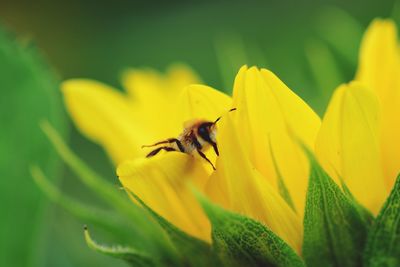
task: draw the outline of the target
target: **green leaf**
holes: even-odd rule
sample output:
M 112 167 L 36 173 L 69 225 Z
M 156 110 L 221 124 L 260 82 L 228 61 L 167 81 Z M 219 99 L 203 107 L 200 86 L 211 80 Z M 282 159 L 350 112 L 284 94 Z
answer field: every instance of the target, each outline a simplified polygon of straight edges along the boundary
M 64 135 L 66 127 L 65 119 L 58 87 L 58 80 L 35 47 L 26 42 L 22 44 L 14 37 L 5 33 L 0 27 L 0 86 L 1 90 L 0 105 L 0 121 L 1 125 L 0 138 L 0 171 L 1 175 L 0 184 L 0 208 L 2 215 L 0 222 L 0 257 L 2 266 L 44 266 L 44 262 L 46 235 L 48 231 L 48 217 L 50 213 L 47 202 L 30 177 L 29 172 L 29 166 L 33 163 L 40 164 L 51 177 L 58 178 L 61 165 L 38 126 L 40 120 L 47 119 Z
M 80 221 L 97 226 L 111 233 L 121 241 L 128 242 L 132 239 L 132 234 L 134 234 L 134 230 L 120 215 L 113 212 L 101 209 L 97 207 L 86 205 L 64 194 L 46 178 L 44 174 L 40 168 L 34 165 L 31 169 L 31 173 L 34 180 L 41 190 L 45 193 L 48 198 L 62 207 L 77 218 Z M 135 235 L 135 239 L 139 238 Z
M 365 243 L 368 226 L 354 201 L 345 194 L 320 166 L 310 152 L 306 151 L 309 158 L 311 169 L 308 189 L 306 199 L 306 205 L 304 219 L 304 229 L 303 256 L 308 266 L 344 266 L 348 267 L 361 265 L 362 253 Z
M 322 9 L 318 14 L 318 17 L 315 23 L 319 36 L 319 37 L 325 41 L 350 64 L 353 69 L 356 67 L 358 58 L 358 50 L 364 29 L 358 21 L 346 12 L 338 8 L 330 7 Z
M 145 254 L 134 249 L 129 247 L 125 247 L 119 246 L 111 247 L 99 244 L 92 239 L 89 232 L 87 226 L 84 226 L 84 231 L 85 239 L 88 246 L 94 250 L 100 253 L 127 261 L 129 263 L 133 266 L 138 267 L 151 267 L 158 266 L 150 256 L 150 255 Z
M 378 215 L 368 235 L 367 243 L 364 255 L 364 260 L 365 266 L 377 267 L 380 266 L 400 266 L 400 175 L 399 175 L 390 195 L 386 201 L 382 209 Z
M 280 266 L 285 267 L 300 266 L 304 266 L 304 262 L 294 251 L 291 247 L 264 225 L 250 218 L 231 212 L 225 210 L 209 201 L 203 196 L 197 193 L 199 200 L 212 224 L 212 232 L 213 246 L 223 262 L 228 266 Z
M 160 225 L 165 231 L 181 256 L 182 264 L 184 266 L 220 266 L 218 261 L 212 250 L 210 245 L 205 242 L 194 237 L 188 235 L 165 219 L 154 211 L 148 206 L 136 195 L 132 192 L 128 191 L 150 214 Z

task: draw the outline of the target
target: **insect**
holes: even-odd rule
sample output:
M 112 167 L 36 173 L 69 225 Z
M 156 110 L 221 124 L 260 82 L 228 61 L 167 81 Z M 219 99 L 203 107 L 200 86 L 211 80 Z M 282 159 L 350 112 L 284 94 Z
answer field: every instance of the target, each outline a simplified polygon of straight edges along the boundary
M 170 138 L 155 143 L 151 145 L 143 145 L 142 148 L 159 146 L 146 155 L 146 157 L 152 157 L 159 153 L 162 150 L 169 152 L 176 151 L 184 153 L 191 154 L 197 153 L 211 165 L 214 170 L 216 169 L 212 162 L 208 159 L 204 153 L 209 147 L 212 147 L 216 155 L 219 156 L 218 147 L 216 141 L 216 135 L 217 131 L 216 124 L 221 118 L 220 116 L 214 121 L 201 120 L 197 119 L 186 123 L 183 132 L 176 138 Z M 236 107 L 228 111 L 230 112 L 236 110 Z

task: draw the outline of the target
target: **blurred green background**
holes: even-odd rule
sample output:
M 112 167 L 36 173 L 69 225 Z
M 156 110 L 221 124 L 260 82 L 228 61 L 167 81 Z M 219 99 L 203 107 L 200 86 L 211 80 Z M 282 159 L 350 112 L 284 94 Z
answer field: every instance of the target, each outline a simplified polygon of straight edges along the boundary
M 149 66 L 163 71 L 170 63 L 178 61 L 189 64 L 202 78 L 204 83 L 230 94 L 235 73 L 242 64 L 270 67 L 293 90 L 305 99 L 321 115 L 332 91 L 339 83 L 348 81 L 354 76 L 360 39 L 367 25 L 374 17 L 391 17 L 400 21 L 400 5 L 393 1 L 114 1 L 8 1 L 0 0 L 0 29 L 7 34 L 0 34 L 0 81 L 0 117 L 1 121 L 0 146 L 0 213 L 0 266 L 126 266 L 124 263 L 93 252 L 85 244 L 82 232 L 84 221 L 80 221 L 58 206 L 50 203 L 33 182 L 28 170 L 30 164 L 38 163 L 63 192 L 87 203 L 102 205 L 60 161 L 38 127 L 39 119 L 48 118 L 68 141 L 73 150 L 114 185 L 118 187 L 114 170 L 103 150 L 80 135 L 72 125 L 63 108 L 58 88 L 59 81 L 74 77 L 94 78 L 120 88 L 119 75 L 124 68 Z M 100 239 L 113 242 L 111 234 L 100 232 Z

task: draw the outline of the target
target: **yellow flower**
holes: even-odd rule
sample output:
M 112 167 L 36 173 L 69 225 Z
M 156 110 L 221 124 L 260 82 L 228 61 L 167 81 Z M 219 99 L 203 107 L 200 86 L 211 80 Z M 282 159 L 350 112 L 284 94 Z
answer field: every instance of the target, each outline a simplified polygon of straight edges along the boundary
M 130 70 L 125 72 L 123 76 L 123 83 L 129 94 L 125 94 L 96 81 L 79 79 L 69 80 L 63 83 L 62 88 L 67 108 L 78 128 L 87 136 L 104 147 L 111 156 L 116 165 L 128 159 L 143 158 L 146 153 L 140 146 L 178 135 L 182 129 L 182 123 L 192 118 L 205 118 L 214 119 L 225 111 L 231 104 L 230 98 L 215 90 L 205 86 L 195 85 L 186 88 L 187 85 L 198 82 L 197 76 L 187 67 L 179 65 L 169 69 L 165 76 L 152 70 Z M 160 214 L 174 222 L 178 227 L 200 238 L 209 239 L 209 224 L 199 205 L 185 185 L 186 179 L 194 180 L 199 177 L 198 185 L 204 184 L 209 174 L 201 165 L 190 167 L 192 159 L 187 154 L 174 154 L 168 155 L 162 155 L 153 159 L 139 160 L 132 165 L 124 164 L 118 169 L 118 173 L 124 186 L 131 189 Z M 135 179 L 124 179 L 128 171 L 129 176 L 135 175 Z
M 178 99 L 175 98 L 186 85 L 200 82 L 198 76 L 185 66 L 181 65 L 170 66 L 165 76 L 151 69 L 133 69 L 125 71 L 122 76 L 122 82 L 127 91 L 127 95 L 97 81 L 86 79 L 74 79 L 66 81 L 62 84 L 62 88 L 67 109 L 82 133 L 95 142 L 103 146 L 108 152 L 115 164 L 127 159 L 136 157 L 144 154 L 141 145 L 175 134 L 174 130 L 180 123 L 180 114 L 176 114 Z
M 316 144 L 316 152 L 322 164 L 331 176 L 338 180 L 342 178 L 355 197 L 376 215 L 388 195 L 400 170 L 400 70 L 400 52 L 394 23 L 388 20 L 382 20 L 376 19 L 366 32 L 361 45 L 359 67 L 356 77 L 356 82 L 341 86 L 336 90 L 325 115 Z
M 64 83 L 63 88 L 68 109 L 81 131 L 105 147 L 112 156 L 116 163 L 126 160 L 118 166 L 117 173 L 122 184 L 137 195 L 158 213 L 191 235 L 210 242 L 210 224 L 187 184 L 188 180 L 213 200 L 224 207 L 256 219 L 268 226 L 300 254 L 302 239 L 302 222 L 308 173 L 308 162 L 302 151 L 290 136 L 294 134 L 309 146 L 313 146 L 320 124 L 318 116 L 271 72 L 264 69 L 242 67 L 236 78 L 232 98 L 206 86 L 192 85 L 185 88 L 183 82 L 178 83 L 179 87 L 160 89 L 170 84 L 165 82 L 172 80 L 169 76 L 162 78 L 158 75 L 133 71 L 125 74 L 124 83 L 130 94 L 126 96 L 97 82 L 82 80 L 72 80 Z M 217 142 L 220 150 L 220 156 L 216 160 L 217 171 L 213 172 L 203 159 L 180 153 L 164 153 L 148 159 L 143 157 L 142 145 L 172 137 L 177 137 L 182 130 L 185 121 L 198 118 L 212 121 L 222 115 L 222 119 L 218 124 Z M 284 200 L 281 188 L 283 184 L 292 198 Z M 186 71 L 179 70 L 184 77 L 194 77 Z M 226 113 L 232 107 L 238 108 L 235 112 Z M 211 158 L 213 153 L 206 154 Z
M 317 115 L 281 81 L 270 71 L 253 67 L 249 69 L 242 67 L 235 80 L 233 96 L 233 106 L 237 108 L 237 112 L 227 114 L 219 126 L 219 132 L 217 140 L 220 147 L 221 155 L 217 160 L 217 169 L 210 178 L 206 186 L 206 191 L 210 198 L 224 207 L 238 212 L 263 222 L 296 250 L 300 253 L 302 240 L 302 220 L 308 176 L 308 162 L 301 149 L 291 136 L 293 134 L 301 139 L 306 145 L 313 146 L 316 135 L 320 125 L 320 121 Z M 279 193 L 278 180 L 278 171 L 283 178 L 294 204 L 294 211 Z
M 336 89 L 322 121 L 306 103 L 289 89 L 277 76 L 268 70 L 245 66 L 240 69 L 235 79 L 232 97 L 206 86 L 195 84 L 199 80 L 192 71 L 182 65 L 171 67 L 165 75 L 149 70 L 130 70 L 124 73 L 123 82 L 127 94 L 95 81 L 75 79 L 64 82 L 62 86 L 67 107 L 77 126 L 83 133 L 106 149 L 117 167 L 117 174 L 123 186 L 132 192 L 157 213 L 185 232 L 207 242 L 211 242 L 211 224 L 191 189 L 192 184 L 213 202 L 227 209 L 252 218 L 264 224 L 286 242 L 300 255 L 303 241 L 303 221 L 309 173 L 309 162 L 298 141 L 313 150 L 322 166 L 340 186 L 346 185 L 357 200 L 375 214 L 379 211 L 393 185 L 400 168 L 400 80 L 400 54 L 394 23 L 386 20 L 375 20 L 365 34 L 361 47 L 359 68 L 355 80 Z M 144 157 L 150 151 L 141 146 L 179 136 L 188 121 L 195 119 L 213 120 L 220 118 L 217 124 L 218 158 L 212 149 L 205 153 L 217 168 L 213 170 L 201 156 L 175 152 L 167 153 L 163 152 L 151 158 Z M 324 227 L 321 231 L 336 232 L 325 227 L 340 227 L 347 223 L 320 225 L 333 218 L 326 218 L 323 208 L 308 203 L 306 222 L 313 221 L 314 225 L 306 224 L 305 244 L 314 242 L 314 236 L 307 235 L 307 228 Z M 352 210 L 356 223 L 336 233 L 351 232 L 365 222 L 351 201 L 344 194 L 336 199 L 344 202 L 337 206 L 349 206 L 343 216 Z M 354 239 L 344 235 L 351 249 L 359 245 L 357 234 Z M 339 193 L 337 187 L 331 187 L 332 192 Z M 315 201 L 313 193 L 306 198 Z M 322 239 L 322 243 L 335 242 Z M 304 255 L 307 261 L 307 244 Z M 334 252 L 326 252 L 334 258 Z M 348 218 L 341 218 L 340 223 Z

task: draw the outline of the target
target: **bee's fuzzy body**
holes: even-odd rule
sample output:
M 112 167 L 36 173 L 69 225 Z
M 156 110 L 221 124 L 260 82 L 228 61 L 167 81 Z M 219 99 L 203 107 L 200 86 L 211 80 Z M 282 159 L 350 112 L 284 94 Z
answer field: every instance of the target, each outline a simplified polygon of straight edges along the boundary
M 216 126 L 215 122 L 197 119 L 185 123 L 183 132 L 176 138 L 171 138 L 161 141 L 149 146 L 143 146 L 148 147 L 159 146 L 159 147 L 150 152 L 146 157 L 151 157 L 157 155 L 162 149 L 168 152 L 175 151 L 190 154 L 198 153 L 202 157 L 208 161 L 212 166 L 215 169 L 214 165 L 208 159 L 203 152 L 207 150 L 211 146 L 213 147 L 216 154 L 219 154 L 216 142 Z
M 156 155 L 162 150 L 168 152 L 172 151 L 176 151 L 188 154 L 193 154 L 196 152 L 209 163 L 215 171 L 215 168 L 211 161 L 208 159 L 204 153 L 209 147 L 213 147 L 214 151 L 218 157 L 219 153 L 216 140 L 217 129 L 216 123 L 220 120 L 221 116 L 214 121 L 215 122 L 200 119 L 196 119 L 185 123 L 183 131 L 177 138 L 170 138 L 156 143 L 152 145 L 146 145 L 142 147 L 150 147 L 159 146 L 150 152 L 146 157 L 151 157 Z M 236 107 L 228 111 L 230 112 L 236 110 Z

